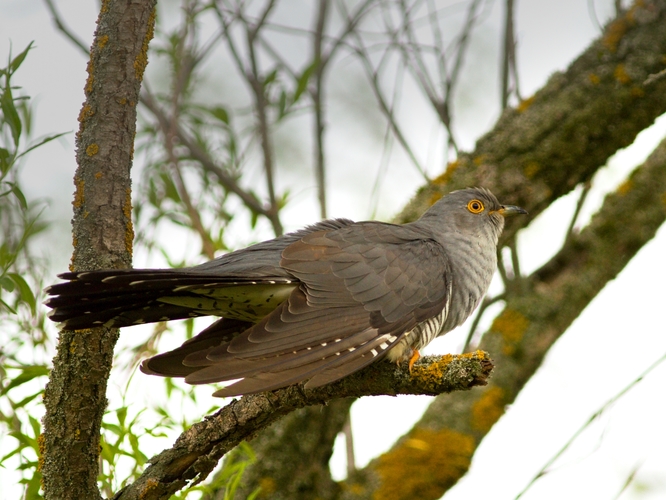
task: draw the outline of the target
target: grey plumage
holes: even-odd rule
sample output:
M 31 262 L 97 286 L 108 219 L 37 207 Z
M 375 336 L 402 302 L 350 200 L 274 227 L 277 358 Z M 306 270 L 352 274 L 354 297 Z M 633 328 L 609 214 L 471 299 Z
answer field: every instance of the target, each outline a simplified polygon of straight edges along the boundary
M 243 379 L 214 394 L 221 397 L 270 390 L 307 380 L 305 387 L 314 387 L 335 381 L 385 356 L 394 362 L 410 358 L 434 338 L 455 328 L 469 317 L 485 293 L 496 268 L 496 246 L 504 224 L 504 215 L 527 212 L 517 207 L 501 205 L 488 189 L 472 188 L 450 193 L 432 206 L 418 221 L 401 226 L 371 221 L 355 223 L 347 219 L 328 220 L 190 268 L 157 270 L 117 270 L 61 273 L 60 277 L 68 281 L 49 287 L 47 305 L 53 308 L 51 319 L 62 323 L 64 328 L 79 329 L 100 326 L 119 327 L 166 320 L 212 315 L 223 317 L 177 349 L 145 360 L 141 368 L 145 373 L 181 377 L 193 384 Z

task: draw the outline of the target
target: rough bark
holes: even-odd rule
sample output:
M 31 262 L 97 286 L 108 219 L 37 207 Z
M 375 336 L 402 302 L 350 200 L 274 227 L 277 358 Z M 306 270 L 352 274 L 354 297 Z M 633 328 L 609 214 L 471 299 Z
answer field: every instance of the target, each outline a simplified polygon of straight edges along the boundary
M 125 268 L 130 266 L 133 236 L 131 217 L 131 192 L 130 177 L 139 90 L 147 60 L 148 43 L 152 37 L 155 17 L 155 0 L 118 0 L 103 2 L 92 47 L 85 90 L 86 99 L 79 116 L 80 127 L 76 137 L 78 166 L 75 176 L 72 271 L 106 268 Z M 100 328 L 76 332 L 61 331 L 49 383 L 45 390 L 46 415 L 43 420 L 44 430 L 40 441 L 41 455 L 40 460 L 45 499 L 86 499 L 101 498 L 97 485 L 100 425 L 107 402 L 105 393 L 118 331 Z
M 292 411 L 309 406 L 326 404 L 335 399 L 376 395 L 416 394 L 433 395 L 462 390 L 485 384 L 492 368 L 492 363 L 482 351 L 463 355 L 424 358 L 414 366 L 412 373 L 391 363 L 376 363 L 331 385 L 305 391 L 298 385 L 271 392 L 245 396 L 239 400 L 234 400 L 215 414 L 194 425 L 180 436 L 172 448 L 164 451 L 150 460 L 150 465 L 136 481 L 118 493 L 114 498 L 118 500 L 147 500 L 168 499 L 171 495 L 187 485 L 201 481 L 207 477 L 222 457 L 242 441 L 250 439 L 258 432 Z
M 601 36 L 564 72 L 553 75 L 543 88 L 516 108 L 506 110 L 492 131 L 479 140 L 473 152 L 460 155 L 441 176 L 422 188 L 397 218 L 397 223 L 414 220 L 445 192 L 472 185 L 488 186 L 502 201 L 528 208 L 531 217 L 538 215 L 554 201 L 593 176 L 616 151 L 632 143 L 636 135 L 666 111 L 666 78 L 650 78 L 664 69 L 663 55 L 666 51 L 666 1 L 639 2 L 608 25 Z M 391 452 L 341 484 L 341 498 L 438 498 L 466 472 L 477 445 L 504 411 L 502 406 L 512 401 L 539 365 L 548 349 L 607 282 L 614 277 L 641 245 L 648 241 L 661 222 L 658 217 L 643 228 L 634 227 L 643 237 L 631 240 L 631 251 L 613 262 L 587 259 L 584 269 L 575 266 L 576 259 L 585 256 L 570 248 L 582 235 L 541 272 L 560 266 L 548 281 L 557 282 L 556 276 L 570 276 L 568 285 L 586 293 L 566 292 L 568 307 L 562 310 L 562 291 L 552 285 L 544 289 L 540 273 L 524 283 L 527 287 L 507 291 L 507 308 L 494 322 L 508 340 L 524 327 L 529 332 L 514 341 L 517 358 L 503 354 L 508 347 L 491 342 L 498 334 L 488 333 L 481 348 L 489 351 L 499 367 L 491 385 L 480 391 L 438 397 L 409 435 L 402 438 Z M 526 292 L 530 298 L 527 312 L 542 310 L 544 317 L 526 315 L 528 324 L 511 304 L 526 300 Z M 622 228 L 622 220 L 612 215 L 606 220 L 604 234 L 612 228 Z M 513 235 L 522 221 L 514 220 L 505 231 L 503 242 Z M 659 213 L 658 187 L 651 185 L 654 213 Z M 621 243 L 612 239 L 602 242 L 607 256 L 613 256 L 613 245 Z M 437 443 L 429 447 L 428 459 L 415 443 Z M 418 473 L 402 466 L 406 461 L 422 468 Z M 594 285 L 576 279 L 587 280 L 586 275 L 595 275 Z M 606 219 L 607 204 L 596 222 Z M 539 343 L 539 349 L 531 348 L 523 342 Z M 659 152 L 650 160 L 658 162 Z M 558 318 L 547 317 L 546 311 Z

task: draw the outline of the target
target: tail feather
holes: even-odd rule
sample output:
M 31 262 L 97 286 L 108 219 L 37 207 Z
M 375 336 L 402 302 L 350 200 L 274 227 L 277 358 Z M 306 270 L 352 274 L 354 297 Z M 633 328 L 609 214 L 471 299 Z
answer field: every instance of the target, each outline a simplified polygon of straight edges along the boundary
M 215 314 L 215 310 L 197 305 L 201 302 L 212 301 L 203 291 L 247 285 L 266 284 L 275 285 L 291 283 L 286 278 L 247 278 L 232 276 L 207 275 L 187 269 L 149 270 L 134 269 L 102 271 L 62 273 L 59 277 L 68 281 L 47 287 L 46 291 L 51 297 L 44 302 L 51 308 L 50 319 L 62 323 L 65 328 L 74 330 L 101 326 L 121 327 L 154 322 L 189 318 Z

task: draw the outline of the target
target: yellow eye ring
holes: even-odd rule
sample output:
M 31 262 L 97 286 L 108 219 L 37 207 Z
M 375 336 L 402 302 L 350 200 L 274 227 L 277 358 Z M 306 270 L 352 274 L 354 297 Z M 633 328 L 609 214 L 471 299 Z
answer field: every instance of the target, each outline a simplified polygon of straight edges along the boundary
M 468 210 L 472 213 L 477 214 L 483 212 L 484 208 L 483 204 L 480 200 L 476 199 L 472 199 L 467 205 Z

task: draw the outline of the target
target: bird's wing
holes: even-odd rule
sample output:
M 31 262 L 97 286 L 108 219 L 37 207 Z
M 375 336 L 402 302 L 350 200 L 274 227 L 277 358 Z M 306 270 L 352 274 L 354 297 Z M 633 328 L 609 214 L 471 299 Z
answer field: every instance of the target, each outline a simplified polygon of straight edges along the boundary
M 281 265 L 300 282 L 299 287 L 271 314 L 226 345 L 189 355 L 184 361 L 185 365 L 201 367 L 186 377 L 188 383 L 207 383 L 243 378 L 240 382 L 220 391 L 215 395 L 226 396 L 269 390 L 307 379 L 310 388 L 334 381 L 356 371 L 382 356 L 416 325 L 440 314 L 448 299 L 448 261 L 442 247 L 432 240 L 403 226 L 374 223 L 363 223 L 340 230 L 313 232 L 283 250 Z
M 49 317 L 54 321 L 61 322 L 65 328 L 78 329 L 100 326 L 115 327 L 209 315 L 216 315 L 246 321 L 257 322 L 286 299 L 295 286 L 294 279 L 280 267 L 281 254 L 285 248 L 311 232 L 343 228 L 354 223 L 346 219 L 334 219 L 320 222 L 295 232 L 230 253 L 195 267 L 175 269 L 136 269 L 72 272 L 59 275 L 65 282 L 48 287 L 46 291 L 51 297 L 44 303 L 53 309 Z

